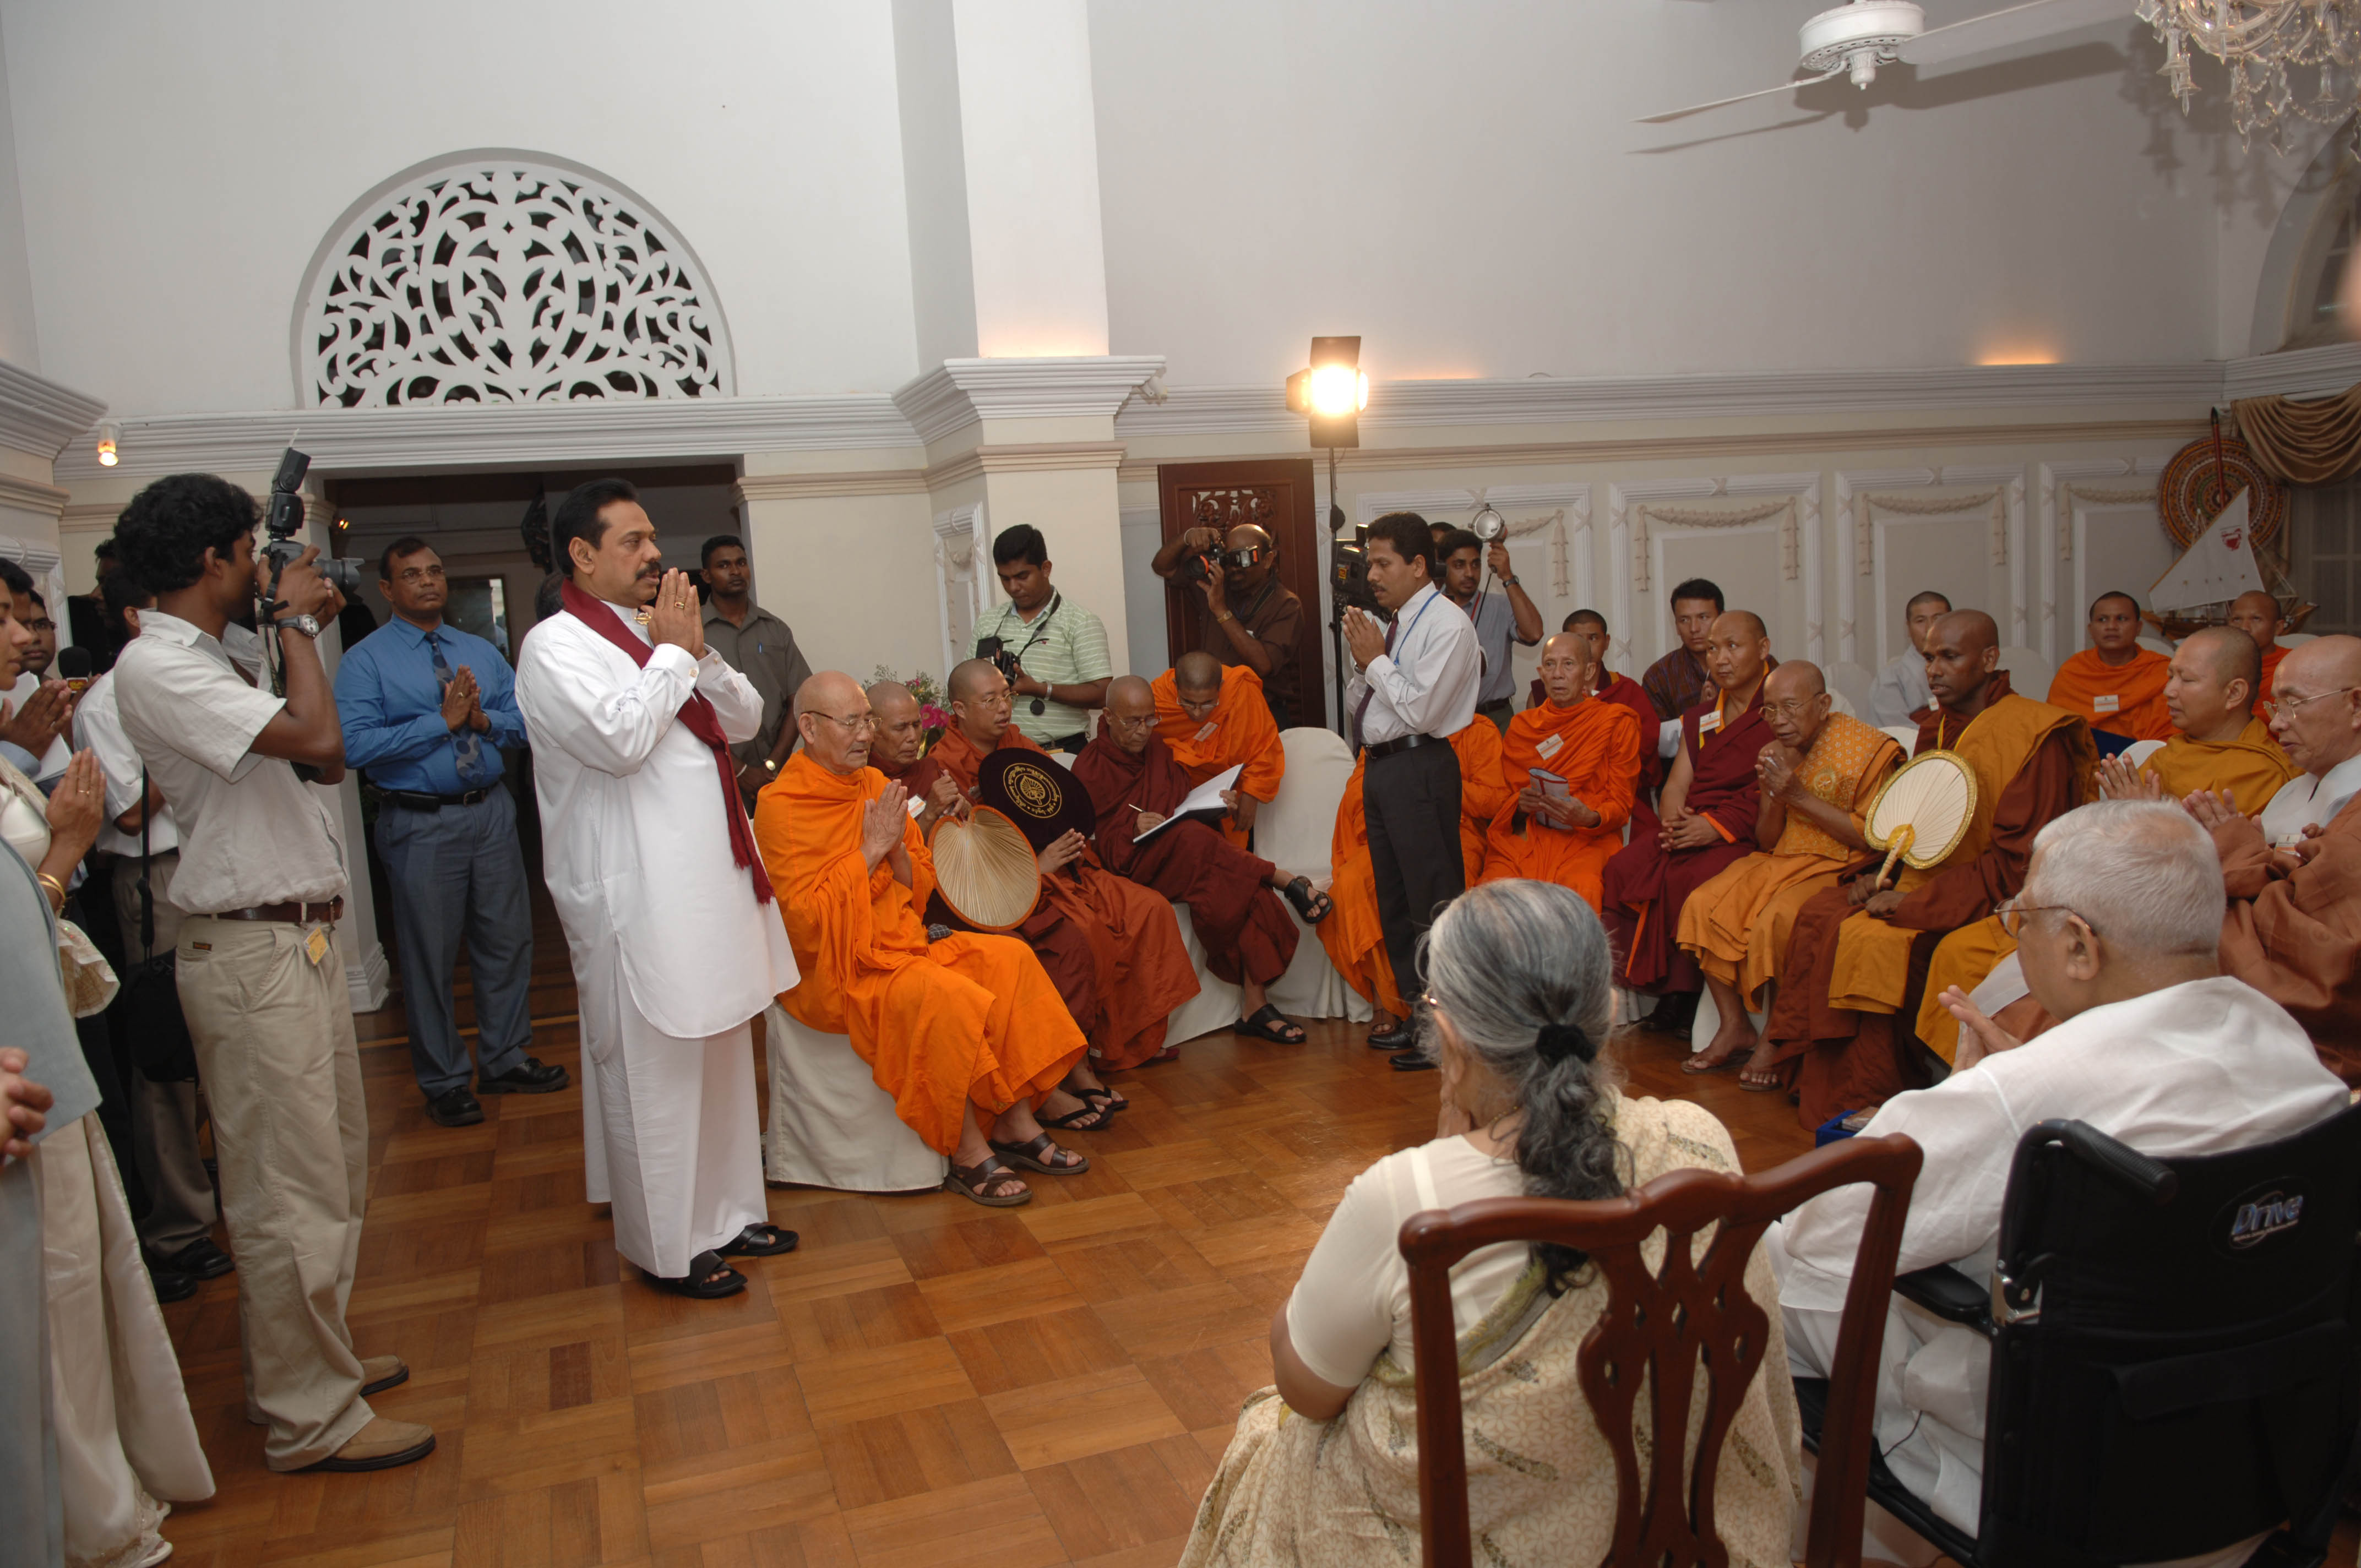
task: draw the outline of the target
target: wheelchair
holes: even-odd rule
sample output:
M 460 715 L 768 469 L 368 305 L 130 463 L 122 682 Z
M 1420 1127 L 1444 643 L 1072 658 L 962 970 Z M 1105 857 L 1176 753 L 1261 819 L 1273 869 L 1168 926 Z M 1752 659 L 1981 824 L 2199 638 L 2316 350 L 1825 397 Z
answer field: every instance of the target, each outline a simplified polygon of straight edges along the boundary
M 2325 1557 L 2361 1427 L 2361 1302 L 2356 1302 L 2356 1233 L 2361 1233 L 2361 1104 L 2268 1146 L 2206 1156 L 2154 1160 L 2079 1121 L 2046 1121 L 2026 1131 L 2014 1154 L 1990 1289 L 1943 1265 L 1896 1277 L 1895 1291 L 1928 1313 L 1984 1333 L 1992 1344 L 1979 1528 L 1973 1538 L 1936 1515 L 1872 1454 L 1868 1496 L 1960 1564 L 2083 1568 L 2191 1557 L 2275 1530 L 2247 1562 L 2274 1568 L 2320 1564 Z M 1808 1446 L 1816 1448 L 1827 1383 L 1796 1378 Z

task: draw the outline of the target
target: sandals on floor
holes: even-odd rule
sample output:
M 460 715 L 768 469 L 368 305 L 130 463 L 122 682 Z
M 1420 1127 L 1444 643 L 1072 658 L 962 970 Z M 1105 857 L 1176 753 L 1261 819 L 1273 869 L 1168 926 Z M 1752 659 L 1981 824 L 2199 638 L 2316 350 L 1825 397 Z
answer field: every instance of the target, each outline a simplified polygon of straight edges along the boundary
M 1743 1070 L 1738 1079 L 1739 1087 L 1744 1091 L 1763 1093 L 1785 1091 L 1788 1086 L 1784 1080 L 1784 1076 L 1774 1069 L 1767 1078 L 1752 1078 Z
M 1011 1164 L 1043 1174 L 1061 1177 L 1084 1173 L 1091 1168 L 1088 1159 L 1070 1150 L 1062 1150 L 1046 1132 L 1022 1144 L 989 1140 L 990 1148 Z M 1060 1153 L 1066 1155 L 1071 1163 L 1061 1165 L 1051 1164 L 1044 1156 Z
M 1733 1052 L 1717 1061 L 1700 1065 L 1699 1058 L 1704 1053 L 1696 1053 L 1685 1058 L 1680 1065 L 1680 1070 L 1686 1074 L 1698 1075 L 1720 1072 L 1741 1065 L 1742 1060 Z
M 798 1234 L 769 1223 L 746 1226 L 738 1235 L 716 1249 L 723 1256 L 742 1255 L 755 1257 L 780 1255 L 794 1251 L 799 1241 Z M 770 1236 L 767 1241 L 758 1239 L 759 1234 L 765 1233 Z
M 1055 1116 L 1039 1113 L 1037 1117 L 1042 1126 L 1064 1131 L 1093 1132 L 1104 1130 L 1112 1124 L 1113 1112 L 1078 1091 L 1068 1090 L 1067 1093 L 1073 1094 L 1083 1102 L 1080 1109 Z
M 673 1293 L 697 1299 L 719 1299 L 745 1290 L 747 1283 L 745 1276 L 728 1266 L 719 1252 L 708 1249 L 696 1255 L 690 1261 L 689 1272 L 684 1277 L 670 1278 L 648 1275 L 648 1283 Z
M 1106 1111 L 1110 1115 L 1129 1109 L 1131 1103 L 1128 1099 L 1111 1088 L 1102 1085 L 1094 1089 L 1083 1090 L 1068 1089 L 1066 1091 Z
M 995 1158 L 988 1157 L 983 1164 L 973 1167 L 963 1167 L 952 1161 L 942 1185 L 945 1190 L 958 1193 L 983 1206 L 1000 1208 L 1019 1206 L 1031 1202 L 1033 1195 L 1009 1168 Z M 984 1189 L 1010 1180 L 1018 1181 L 1017 1190 L 991 1195 Z
M 1328 894 L 1315 890 L 1307 877 L 1298 876 L 1280 891 L 1306 924 L 1317 926 L 1334 911 L 1334 905 Z
M 1296 1045 L 1303 1043 L 1307 1036 L 1302 1028 L 1283 1016 L 1275 1003 L 1268 1003 L 1249 1017 L 1239 1020 L 1232 1025 L 1232 1032 L 1239 1036 L 1283 1045 Z

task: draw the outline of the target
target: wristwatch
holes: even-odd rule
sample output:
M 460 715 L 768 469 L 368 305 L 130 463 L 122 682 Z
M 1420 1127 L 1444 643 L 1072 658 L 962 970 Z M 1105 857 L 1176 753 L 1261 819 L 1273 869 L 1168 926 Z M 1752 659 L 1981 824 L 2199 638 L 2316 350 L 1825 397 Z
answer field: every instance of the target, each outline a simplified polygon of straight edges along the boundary
M 1512 575 L 1508 576 L 1497 579 L 1505 587 L 1511 587 L 1520 586 L 1520 578 Z
M 778 771 L 779 763 L 775 759 L 765 758 L 763 764 L 768 773 L 775 774 Z
M 297 616 L 280 619 L 272 622 L 274 629 L 282 630 L 293 630 L 309 638 L 316 639 L 322 630 L 317 619 L 309 613 Z
M 1216 615 L 1216 624 L 1226 623 L 1235 620 L 1235 616 L 1225 610 Z

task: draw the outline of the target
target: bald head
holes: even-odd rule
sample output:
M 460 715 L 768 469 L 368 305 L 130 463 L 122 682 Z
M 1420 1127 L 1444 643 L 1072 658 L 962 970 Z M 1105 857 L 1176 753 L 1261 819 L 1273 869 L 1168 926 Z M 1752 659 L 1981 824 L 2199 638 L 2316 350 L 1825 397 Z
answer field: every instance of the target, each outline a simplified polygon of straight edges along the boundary
M 2171 656 L 2164 689 L 2168 710 L 2175 729 L 2194 740 L 2219 745 L 2235 740 L 2246 726 L 2260 666 L 2260 654 L 2250 638 L 2242 630 L 2225 627 L 2202 629 L 2182 641 Z
M 1539 674 L 1548 703 L 1554 707 L 1566 708 L 1576 705 L 1591 694 L 1594 656 L 1590 641 L 1577 631 L 1557 633 L 1546 639 L 1541 646 Z
M 2251 635 L 2232 627 L 2207 627 L 2193 633 L 2180 643 L 2175 657 L 2184 651 L 2204 663 L 2222 683 L 2238 680 L 2245 682 L 2249 702 L 2257 690 L 2261 670 L 2261 652 Z
M 1223 685 L 1223 667 L 1219 660 L 1209 652 L 1200 650 L 1184 653 L 1174 666 L 1175 683 L 1182 691 L 1196 692 L 1216 691 Z
M 1825 694 L 1826 688 L 1824 674 L 1817 664 L 1804 661 L 1789 661 L 1781 664 L 1766 677 L 1766 702 L 1777 696 L 1805 697 Z
M 1716 618 L 1708 630 L 1705 657 L 1708 672 L 1721 691 L 1736 695 L 1751 694 L 1760 682 L 1771 653 L 1767 629 L 1758 615 L 1743 609 L 1724 612 Z
M 884 681 L 871 685 L 864 693 L 870 707 L 873 727 L 869 762 L 890 778 L 898 776 L 919 761 L 925 743 L 926 721 L 922 707 L 906 686 L 897 682 Z
M 811 675 L 796 690 L 792 709 L 807 754 L 833 773 L 849 776 L 868 765 L 873 743 L 869 704 L 858 683 L 843 672 L 825 671 Z
M 952 721 L 971 742 L 988 751 L 996 747 L 1010 723 L 1012 709 L 1009 685 L 997 667 L 986 660 L 969 660 L 955 667 L 947 679 L 947 692 L 950 698 Z
M 2274 707 L 2269 722 L 2271 733 L 2298 766 L 2316 777 L 2361 752 L 2361 639 L 2347 635 L 2325 635 L 2290 650 L 2274 674 Z
M 919 710 L 919 703 L 906 685 L 893 681 L 881 681 L 867 686 L 864 691 L 873 715 L 882 720 L 888 713 L 915 712 Z
M 1114 678 L 1107 689 L 1101 729 L 1120 750 L 1135 756 L 1144 751 L 1156 732 L 1157 707 L 1151 683 L 1137 675 L 1127 674 Z
M 986 687 L 992 679 L 1001 678 L 997 667 L 987 659 L 969 659 L 953 667 L 947 677 L 946 691 L 950 700 L 957 702 L 972 697 Z
M 1813 663 L 1791 660 L 1772 670 L 1763 682 L 1763 712 L 1766 724 L 1781 742 L 1800 754 L 1809 752 L 1832 710 L 1832 699 L 1828 696 L 1823 672 Z
M 798 686 L 794 697 L 793 717 L 799 721 L 809 711 L 842 711 L 848 699 L 862 697 L 861 686 L 849 674 L 835 671 L 823 671 L 811 675 Z
M 1274 546 L 1271 535 L 1260 526 L 1249 523 L 1238 525 L 1230 530 L 1225 540 L 1226 548 L 1234 551 L 1253 548 L 1268 550 Z
M 1992 617 L 1980 609 L 1955 610 L 1938 619 L 1930 630 L 1925 652 L 1927 678 L 1933 699 L 1945 709 L 1971 716 L 1982 709 L 1985 692 L 1998 663 L 1998 630 Z
M 2276 598 L 2264 590 L 2249 590 L 2232 602 L 2226 624 L 2247 633 L 2260 650 L 2267 652 L 2276 646 L 2279 636 L 2285 630 L 2281 609 Z

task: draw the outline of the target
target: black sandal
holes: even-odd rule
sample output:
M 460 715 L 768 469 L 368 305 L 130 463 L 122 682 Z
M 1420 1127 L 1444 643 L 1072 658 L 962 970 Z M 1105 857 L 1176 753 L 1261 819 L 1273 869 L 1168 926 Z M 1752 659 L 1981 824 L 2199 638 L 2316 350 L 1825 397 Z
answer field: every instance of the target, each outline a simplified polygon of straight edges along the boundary
M 1105 1086 L 1089 1089 L 1076 1089 L 1067 1088 L 1065 1091 L 1101 1108 L 1111 1114 L 1129 1109 L 1131 1102 L 1117 1091 Z
M 1283 1016 L 1276 1004 L 1268 1003 L 1252 1016 L 1238 1021 L 1232 1025 L 1232 1033 L 1273 1043 L 1290 1045 L 1301 1044 L 1307 1037 L 1303 1029 Z
M 1112 1122 L 1112 1111 L 1093 1102 L 1088 1097 L 1076 1091 L 1065 1091 L 1084 1102 L 1080 1109 L 1056 1116 L 1038 1115 L 1037 1119 L 1044 1126 L 1060 1130 L 1094 1132 L 1105 1129 Z
M 1293 906 L 1301 918 L 1308 925 L 1318 925 L 1333 913 L 1334 905 L 1328 894 L 1314 889 L 1307 877 L 1298 876 L 1279 891 Z
M 1009 1168 L 989 1156 L 983 1164 L 965 1168 L 952 1161 L 942 1184 L 945 1190 L 956 1192 L 981 1205 L 996 1208 L 1021 1206 L 1031 1201 L 1034 1194 Z M 996 1196 L 987 1194 L 984 1189 L 1005 1181 L 1017 1181 L 1016 1190 L 1010 1192 L 1005 1191 Z
M 988 1140 L 991 1150 L 1014 1165 L 1043 1174 L 1061 1177 L 1084 1173 L 1091 1168 L 1088 1159 L 1071 1151 L 1060 1148 L 1046 1132 L 1022 1144 Z M 1061 1165 L 1049 1163 L 1044 1155 L 1065 1154 L 1072 1163 Z
M 676 1294 L 697 1299 L 719 1299 L 742 1292 L 747 1285 L 746 1277 L 726 1265 L 719 1251 L 707 1250 L 691 1258 L 689 1273 L 683 1277 L 671 1278 L 651 1275 L 645 1276 L 652 1285 Z
M 799 1240 L 797 1233 L 766 1223 L 743 1227 L 739 1235 L 716 1249 L 722 1256 L 740 1255 L 763 1257 L 784 1255 L 796 1249 Z M 767 1242 L 756 1240 L 758 1233 L 767 1233 L 771 1239 Z

